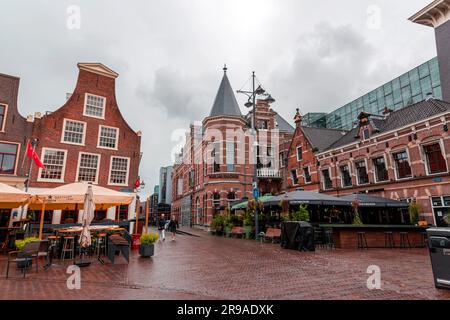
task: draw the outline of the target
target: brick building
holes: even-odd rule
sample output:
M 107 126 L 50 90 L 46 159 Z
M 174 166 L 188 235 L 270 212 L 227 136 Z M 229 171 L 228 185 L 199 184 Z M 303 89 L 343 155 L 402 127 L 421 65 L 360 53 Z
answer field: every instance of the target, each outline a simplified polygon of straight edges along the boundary
M 63 106 L 52 112 L 47 112 L 44 116 L 39 113 L 35 113 L 32 134 L 32 138 L 39 138 L 39 144 L 36 150 L 45 166 L 45 170 L 34 167 L 32 171 L 29 191 L 33 193 L 79 181 L 86 181 L 119 191 L 135 194 L 135 183 L 138 179 L 138 174 L 141 155 L 140 151 L 141 133 L 133 130 L 124 119 L 117 104 L 115 93 L 115 82 L 118 74 L 101 64 L 97 63 L 80 63 L 78 79 L 75 89 Z M 134 218 L 135 214 L 135 201 L 131 205 L 113 208 L 106 211 L 96 211 L 95 220 L 108 219 L 118 221 Z M 81 215 L 74 211 L 62 211 L 46 212 L 45 223 L 57 223 L 79 222 Z M 40 213 L 36 213 L 32 218 L 37 220 Z
M 284 169 L 280 168 L 279 159 L 285 157 L 294 129 L 270 107 L 269 99 L 258 99 L 256 105 L 256 125 L 258 129 L 258 143 L 257 150 L 254 149 L 254 140 L 251 129 L 252 112 L 243 116 L 239 107 L 224 68 L 224 74 L 209 116 L 205 118 L 201 124 L 191 125 L 186 137 L 186 143 L 175 164 L 172 177 L 173 193 L 172 213 L 176 215 L 183 225 L 208 226 L 215 213 L 219 212 L 230 206 L 236 201 L 243 198 L 252 198 L 253 178 L 256 169 L 259 188 L 262 194 L 271 193 L 275 194 L 284 189 L 286 183 Z M 255 150 L 258 154 L 255 161 L 254 158 Z
M 32 130 L 32 124 L 19 114 L 17 103 L 20 78 L 0 73 L 0 182 L 22 189 L 27 178 L 29 163 L 24 158 L 28 139 L 30 139 Z M 0 209 L 0 227 L 7 227 L 11 216 L 18 216 L 18 210 Z
M 287 166 L 287 191 L 294 191 L 300 188 L 309 191 L 320 191 L 320 178 L 318 168 L 318 162 L 316 154 L 324 150 L 346 133 L 346 131 L 321 128 L 317 128 L 302 126 L 303 120 L 298 108 L 294 119 L 296 126 L 293 137 L 288 149 Z
M 415 200 L 420 204 L 422 211 L 422 217 L 431 223 L 440 226 L 446 225 L 443 219 L 445 215 L 450 214 L 450 176 L 449 172 L 450 156 L 450 137 L 448 132 L 450 117 L 450 103 L 430 98 L 425 101 L 414 104 L 394 112 L 387 110 L 383 116 L 362 112 L 358 118 L 360 124 L 338 140 L 325 150 L 317 154 L 321 184 L 321 191 L 334 196 L 343 196 L 355 193 L 367 193 L 377 196 L 399 200 Z

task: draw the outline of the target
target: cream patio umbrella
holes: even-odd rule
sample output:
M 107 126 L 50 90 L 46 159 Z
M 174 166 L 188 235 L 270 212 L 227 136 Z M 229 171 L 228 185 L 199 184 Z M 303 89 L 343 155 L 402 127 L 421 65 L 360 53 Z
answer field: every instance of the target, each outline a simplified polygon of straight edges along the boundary
M 32 210 L 41 210 L 41 219 L 40 224 L 39 237 L 42 238 L 43 219 L 45 210 L 77 210 L 84 209 L 84 205 L 89 186 L 91 186 L 92 192 L 92 198 L 96 209 L 102 210 L 121 205 L 128 205 L 134 200 L 134 195 L 127 194 L 95 185 L 91 185 L 86 182 L 77 182 L 70 184 L 64 185 L 44 192 L 38 193 L 32 196 L 29 207 Z
M 84 248 L 91 246 L 91 235 L 89 229 L 91 223 L 94 218 L 95 204 L 93 200 L 93 195 L 92 186 L 90 185 L 87 192 L 85 196 L 85 201 L 83 206 L 82 225 L 82 230 L 79 241 L 81 247 Z
M 8 209 L 17 208 L 27 203 L 30 198 L 30 194 L 27 193 L 21 190 L 2 183 L 0 183 L 0 208 L 4 209 Z

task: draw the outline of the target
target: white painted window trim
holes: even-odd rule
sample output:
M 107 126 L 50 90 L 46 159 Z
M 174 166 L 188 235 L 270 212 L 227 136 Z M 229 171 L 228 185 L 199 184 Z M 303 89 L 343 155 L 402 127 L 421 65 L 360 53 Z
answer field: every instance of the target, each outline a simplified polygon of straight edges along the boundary
M 370 158 L 371 162 L 371 164 L 373 167 L 373 175 L 375 183 L 384 183 L 389 182 L 389 169 L 387 164 L 388 164 L 386 156 L 386 154 L 380 154 Z M 378 181 L 377 176 L 377 170 L 375 166 L 374 161 L 376 159 L 380 158 L 383 157 L 384 161 L 385 167 L 388 173 L 388 180 Z
M 110 165 L 108 179 L 108 185 L 115 186 L 128 186 L 130 166 L 131 160 L 131 158 L 127 157 L 115 156 L 111 156 L 110 161 Z M 124 184 L 111 183 L 111 178 L 112 168 L 113 158 L 126 159 L 128 160 L 127 166 L 126 181 Z
M 390 153 L 390 157 L 392 161 L 394 171 L 394 175 L 395 181 L 402 181 L 412 179 L 414 176 L 413 167 L 411 163 L 411 159 L 409 151 L 409 148 L 399 148 L 401 149 L 396 149 L 391 151 Z M 394 156 L 394 154 L 401 153 L 403 152 L 406 152 L 408 158 L 408 162 L 410 166 L 411 170 L 411 175 L 410 177 L 400 178 L 398 176 L 398 171 L 396 162 Z
M 301 161 L 303 160 L 303 146 L 301 145 L 299 146 L 297 146 L 296 149 L 296 156 L 297 162 Z M 299 160 L 298 153 L 298 149 L 302 148 L 300 149 L 302 149 L 302 158 L 300 159 Z
M 105 119 L 106 107 L 106 97 L 86 92 L 85 95 L 83 111 L 83 116 L 100 119 L 104 120 Z M 86 113 L 87 101 L 88 95 L 91 96 L 96 97 L 103 98 L 103 110 L 102 115 L 101 117 L 90 115 Z
M 300 185 L 299 181 L 300 182 L 298 173 L 298 169 L 294 169 L 290 170 L 290 177 L 292 181 L 292 185 L 294 186 L 298 186 Z M 296 184 L 292 175 L 292 171 L 295 171 L 296 172 L 297 182 Z
M 320 172 L 322 179 L 322 186 L 323 190 L 332 190 L 333 188 L 333 177 L 331 175 L 331 169 L 332 168 L 328 167 L 320 170 Z M 326 188 L 325 185 L 325 178 L 323 174 L 324 171 L 328 171 L 329 176 L 332 183 L 332 187 L 330 188 Z
M 420 154 L 422 158 L 424 166 L 425 166 L 425 171 L 427 176 L 433 176 L 445 174 L 449 172 L 449 170 L 447 158 L 443 140 L 441 137 L 440 139 L 426 142 L 427 143 L 421 143 L 420 146 Z M 428 160 L 424 150 L 424 146 L 425 146 L 437 143 L 435 142 L 438 142 L 440 146 L 442 155 L 445 161 L 447 170 L 444 172 L 435 173 L 433 174 L 429 172 Z
M 339 174 L 341 182 L 341 188 L 351 188 L 353 187 L 352 174 L 352 167 L 350 162 L 346 162 L 346 163 L 339 164 Z M 351 185 L 347 186 L 344 186 L 344 179 L 342 175 L 342 170 L 341 170 L 343 166 L 347 166 L 348 168 L 349 173 L 351 181 Z
M 66 166 L 68 151 L 64 149 L 51 148 L 47 148 L 43 147 L 41 152 L 41 156 L 40 158 L 44 165 L 45 167 L 44 158 L 46 150 L 51 151 L 60 151 L 64 152 L 64 157 L 62 171 L 61 175 L 61 179 L 55 180 L 57 179 L 51 179 L 41 178 L 42 168 L 39 168 L 38 173 L 37 181 L 40 182 L 47 182 L 60 183 L 64 183 L 65 174 Z
M 312 184 L 312 181 L 311 170 L 310 166 L 303 166 L 302 169 L 303 177 L 305 186 L 306 185 Z M 306 181 L 306 177 L 304 169 L 307 168 L 308 168 L 309 175 L 310 177 L 310 181 L 308 182 Z
M 95 181 L 91 183 L 96 184 L 98 184 L 98 180 L 100 167 L 101 158 L 101 154 L 90 153 L 86 152 L 79 152 L 78 159 L 76 174 L 75 178 L 75 182 L 79 182 L 78 178 L 81 160 L 81 156 L 82 154 L 89 155 L 97 156 L 98 157 L 98 161 L 96 170 L 96 174 Z
M 0 105 L 5 107 L 4 117 L 3 119 L 3 123 L 0 124 L 0 132 L 6 132 L 6 126 L 8 111 L 9 108 L 8 104 L 2 103 L 0 103 Z
M 365 159 L 360 159 L 354 160 L 354 166 L 356 178 L 356 182 L 357 186 L 362 186 L 369 185 L 370 183 L 370 179 L 368 179 L 369 181 L 367 183 L 361 184 L 359 180 L 358 171 L 356 166 L 356 162 L 357 163 L 364 161 L 367 175 L 369 178 L 369 173 L 367 161 L 367 158 L 363 158 Z
M 85 146 L 86 133 L 87 129 L 87 122 L 76 120 L 70 119 L 68 118 L 64 118 L 61 137 L 60 143 L 67 144 L 83 146 Z M 79 143 L 64 141 L 65 129 L 67 120 L 68 121 L 69 121 L 83 124 L 82 143 Z
M 17 171 L 18 163 L 20 155 L 21 149 L 21 144 L 16 142 L 4 141 L 0 140 L 0 143 L 7 144 L 12 144 L 17 145 L 17 151 L 15 164 L 14 169 L 14 173 L 12 174 L 0 174 L 0 176 L 17 176 Z
M 97 144 L 97 148 L 103 149 L 114 150 L 118 150 L 119 140 L 119 135 L 120 129 L 116 127 L 107 126 L 103 125 L 99 125 L 98 136 Z M 100 145 L 101 131 L 102 128 L 116 129 L 116 146 L 117 147 L 113 148 L 102 146 Z

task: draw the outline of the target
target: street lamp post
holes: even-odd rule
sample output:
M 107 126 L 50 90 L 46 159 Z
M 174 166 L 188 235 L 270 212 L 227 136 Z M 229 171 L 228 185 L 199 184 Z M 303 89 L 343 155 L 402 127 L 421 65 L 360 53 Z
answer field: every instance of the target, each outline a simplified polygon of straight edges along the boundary
M 252 112 L 251 125 L 253 137 L 254 145 L 253 143 L 254 155 L 254 164 L 253 181 L 252 186 L 253 196 L 256 202 L 255 211 L 255 239 L 258 240 L 259 236 L 259 209 L 258 202 L 259 193 L 257 171 L 257 156 L 258 137 L 257 133 L 256 112 L 256 95 L 263 95 L 266 91 L 259 85 L 256 89 L 256 78 L 254 70 L 252 73 L 252 91 L 246 91 L 240 90 L 236 92 L 247 95 L 248 101 L 244 104 L 248 108 L 252 107 Z

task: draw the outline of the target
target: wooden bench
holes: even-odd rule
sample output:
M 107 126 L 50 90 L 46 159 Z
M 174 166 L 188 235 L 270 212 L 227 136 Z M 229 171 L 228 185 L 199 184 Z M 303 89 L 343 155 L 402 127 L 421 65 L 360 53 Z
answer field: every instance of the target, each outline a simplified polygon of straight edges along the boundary
M 236 235 L 238 235 L 242 237 L 242 239 L 245 235 L 245 231 L 243 227 L 233 227 L 231 231 L 231 236 Z
M 266 231 L 265 235 L 265 239 L 270 239 L 272 242 L 273 244 L 276 240 L 280 240 L 281 238 L 281 229 L 272 228 L 268 228 Z

